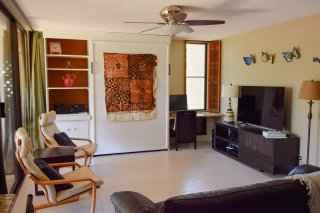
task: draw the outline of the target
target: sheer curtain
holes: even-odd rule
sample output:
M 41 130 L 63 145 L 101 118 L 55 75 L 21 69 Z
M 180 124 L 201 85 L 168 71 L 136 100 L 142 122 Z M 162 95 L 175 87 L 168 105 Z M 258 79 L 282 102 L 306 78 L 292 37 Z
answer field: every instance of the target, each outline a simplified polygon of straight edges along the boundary
M 12 72 L 12 56 L 10 42 L 11 42 L 10 23 L 6 17 L 0 13 L 0 48 L 1 46 L 0 55 L 0 102 L 4 104 L 4 111 L 6 115 L 6 118 L 1 118 L 1 134 L 3 157 L 5 168 L 5 173 L 6 175 L 14 173 L 13 148 L 13 144 L 12 139 L 10 136 L 12 130 L 13 132 L 11 122 L 13 122 L 12 116 L 12 111 L 14 111 L 13 104 L 14 99 L 13 98 Z
M 15 114 L 14 101 L 13 78 L 12 73 L 13 71 L 11 45 L 11 29 L 10 31 L 11 24 L 8 18 L 1 13 L 0 14 L 0 97 L 1 107 L 4 113 L 1 113 L 1 122 L 0 120 L 1 133 L 0 131 L 1 139 L 2 153 L 4 165 L 4 169 L 6 177 L 14 180 L 15 167 L 13 144 L 14 120 L 14 112 Z M 9 177 L 13 175 L 13 178 Z M 10 186 L 7 188 L 11 188 Z

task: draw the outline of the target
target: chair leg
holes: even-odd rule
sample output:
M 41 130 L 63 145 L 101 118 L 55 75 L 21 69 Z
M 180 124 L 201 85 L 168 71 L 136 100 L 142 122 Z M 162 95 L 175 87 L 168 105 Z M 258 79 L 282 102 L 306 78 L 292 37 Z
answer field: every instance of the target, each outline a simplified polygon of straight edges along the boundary
M 88 161 L 88 165 L 86 166 L 90 167 L 92 159 L 92 156 L 90 156 Z
M 91 213 L 94 213 L 95 212 L 96 200 L 96 187 L 93 187 L 91 191 L 92 191 L 92 202 L 91 209 Z
M 88 160 L 86 155 L 84 158 L 84 166 L 87 166 L 87 160 Z
M 196 141 L 194 143 L 194 149 L 196 149 L 197 148 Z
M 177 152 L 178 150 L 178 143 L 179 142 L 175 141 L 175 148 Z

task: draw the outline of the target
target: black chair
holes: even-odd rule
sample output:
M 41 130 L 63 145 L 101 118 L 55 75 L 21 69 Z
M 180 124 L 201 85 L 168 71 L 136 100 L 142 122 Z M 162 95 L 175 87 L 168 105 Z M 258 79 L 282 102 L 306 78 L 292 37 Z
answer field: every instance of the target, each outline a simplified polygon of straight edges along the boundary
M 188 146 L 188 143 L 194 143 L 194 149 L 196 149 L 196 111 L 190 110 L 186 111 L 178 111 L 176 112 L 175 131 L 175 147 L 177 152 L 178 150 L 178 143 L 186 143 Z

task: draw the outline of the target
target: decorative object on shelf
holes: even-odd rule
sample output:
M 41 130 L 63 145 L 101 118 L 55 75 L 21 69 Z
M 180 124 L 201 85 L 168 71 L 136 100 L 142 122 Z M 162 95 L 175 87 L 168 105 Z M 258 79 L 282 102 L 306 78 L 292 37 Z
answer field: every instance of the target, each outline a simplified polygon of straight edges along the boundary
M 66 64 L 65 68 L 73 68 L 73 65 L 72 67 L 71 63 L 69 59 L 67 62 L 67 66 Z
M 108 53 L 104 53 L 105 89 L 105 97 L 107 116 L 107 121 L 122 121 L 145 120 L 154 119 L 156 116 L 156 101 L 155 96 L 156 88 L 155 86 L 156 76 L 157 56 L 150 54 L 128 54 Z
M 62 53 L 61 44 L 60 42 L 49 42 L 50 52 L 52 54 L 56 53 L 60 54 Z
M 312 114 L 312 104 L 314 103 L 313 100 L 320 100 L 320 81 L 316 81 L 310 80 L 312 81 L 303 81 L 300 90 L 298 97 L 300 99 L 309 100 L 308 105 L 309 103 L 309 112 L 307 117 L 308 119 L 308 132 L 307 145 L 307 149 L 306 164 L 309 164 L 309 159 L 310 139 L 311 124 Z
M 300 54 L 298 48 L 294 47 L 293 48 L 291 52 L 282 52 L 283 56 L 285 60 L 285 61 L 290 62 L 294 59 L 293 58 L 299 59 L 300 58 Z
M 320 58 L 318 57 L 313 57 L 313 62 L 315 62 L 320 63 Z
M 231 106 L 231 98 L 238 98 L 239 96 L 239 86 L 235 86 L 231 84 L 232 85 L 223 85 L 222 92 L 221 96 L 229 98 L 229 100 L 228 107 L 224 116 L 224 121 L 229 122 L 234 122 L 234 113 Z
M 266 138 L 287 138 L 287 136 L 285 132 L 272 130 L 273 131 L 268 130 L 264 130 L 262 133 L 262 135 Z
M 62 76 L 63 82 L 65 87 L 71 87 L 75 84 L 74 83 L 76 76 L 75 74 L 62 74 Z
M 273 64 L 274 60 L 274 55 L 272 54 L 270 54 L 266 52 L 261 52 L 261 61 L 266 63 L 268 62 L 272 64 Z
M 255 59 L 253 55 L 252 54 L 248 57 L 243 57 L 244 60 L 246 65 L 250 65 L 255 63 Z

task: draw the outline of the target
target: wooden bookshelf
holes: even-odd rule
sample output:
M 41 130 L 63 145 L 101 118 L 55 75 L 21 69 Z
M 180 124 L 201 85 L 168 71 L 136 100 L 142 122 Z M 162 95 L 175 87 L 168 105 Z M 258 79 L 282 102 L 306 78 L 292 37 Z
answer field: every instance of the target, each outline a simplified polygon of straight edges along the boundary
M 47 111 L 53 110 L 53 106 L 56 104 L 72 105 L 77 104 L 85 104 L 88 110 L 89 104 L 89 81 L 88 42 L 86 40 L 47 38 L 46 41 L 46 77 Z M 74 83 L 72 87 L 65 87 L 63 77 L 67 74 L 75 75 Z M 58 43 L 62 50 L 58 53 L 50 49 L 50 43 L 52 42 Z

